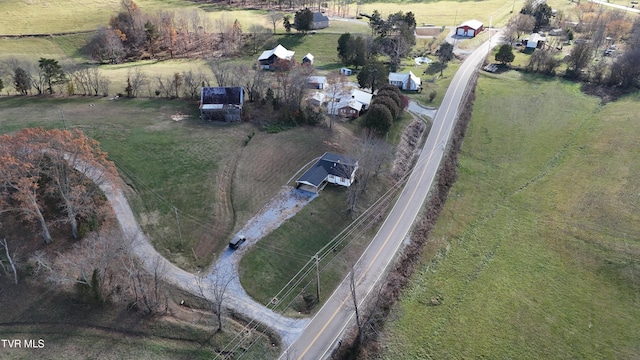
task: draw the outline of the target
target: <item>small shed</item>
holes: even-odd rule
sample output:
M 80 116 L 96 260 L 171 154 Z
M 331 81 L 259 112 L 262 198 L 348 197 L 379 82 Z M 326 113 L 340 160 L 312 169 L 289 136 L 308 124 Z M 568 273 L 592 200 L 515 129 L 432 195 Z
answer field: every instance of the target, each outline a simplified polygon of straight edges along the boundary
M 483 23 L 479 21 L 474 19 L 475 20 L 469 20 L 464 22 L 456 27 L 456 35 L 470 37 L 474 37 L 483 31 Z
M 340 69 L 340 74 L 347 76 L 353 75 L 352 74 L 352 70 L 348 68 L 343 67 L 343 68 Z
M 297 188 L 311 192 L 318 193 L 328 183 L 349 187 L 353 182 L 355 178 L 355 174 L 358 168 L 358 160 L 347 156 L 325 152 L 321 158 L 296 181 Z
M 326 97 L 324 93 L 319 92 L 315 92 L 314 94 L 307 99 L 307 101 L 310 105 L 321 106 L 325 101 Z
M 318 89 L 322 90 L 326 86 L 327 80 L 328 79 L 324 76 L 311 76 L 307 77 L 307 83 L 310 87 L 314 89 Z
M 526 38 L 525 38 L 523 42 L 526 48 L 534 49 L 537 48 L 542 48 L 546 41 L 546 37 L 541 36 L 539 33 L 532 33 Z
M 314 57 L 311 53 L 307 53 L 303 58 L 302 60 L 302 64 L 307 64 L 312 65 L 314 61 Z

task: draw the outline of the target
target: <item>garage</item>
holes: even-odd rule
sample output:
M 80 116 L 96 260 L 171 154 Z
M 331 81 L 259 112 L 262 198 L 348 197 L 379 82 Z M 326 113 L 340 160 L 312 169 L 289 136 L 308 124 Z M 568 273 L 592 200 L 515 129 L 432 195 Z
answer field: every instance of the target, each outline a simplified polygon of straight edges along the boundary
M 462 23 L 456 29 L 456 35 L 460 36 L 469 37 L 474 37 L 483 31 L 483 23 L 477 20 L 470 20 Z

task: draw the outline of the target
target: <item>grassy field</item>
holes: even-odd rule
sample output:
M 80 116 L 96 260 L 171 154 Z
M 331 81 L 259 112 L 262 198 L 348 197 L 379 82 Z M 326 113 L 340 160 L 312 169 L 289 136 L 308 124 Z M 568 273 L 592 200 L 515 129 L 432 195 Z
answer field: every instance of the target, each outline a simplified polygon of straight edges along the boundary
M 91 31 L 108 24 L 110 18 L 120 11 L 120 0 L 98 0 L 80 2 L 76 0 L 59 0 L 55 1 L 37 0 L 24 1 L 18 0 L 5 0 L 0 3 L 0 35 L 45 34 L 68 32 Z M 251 24 L 257 23 L 266 26 L 270 25 L 265 16 L 266 12 L 255 10 L 241 10 L 231 9 L 217 5 L 209 5 L 183 0 L 141 0 L 135 1 L 143 12 L 153 13 L 157 11 L 188 11 L 194 9 L 213 20 L 223 17 L 233 20 L 238 19 L 244 29 L 248 29 Z
M 640 163 L 637 158 L 639 136 L 637 108 L 640 97 L 638 93 L 602 107 L 597 99 L 580 94 L 578 85 L 555 80 L 509 72 L 499 76 L 481 76 L 473 116 L 463 147 L 459 167 L 459 176 L 430 240 L 444 245 L 436 258 L 424 258 L 385 331 L 382 359 L 518 358 L 523 359 L 611 358 L 622 359 L 637 358 L 640 353 L 640 322 L 640 264 L 639 221 L 637 209 L 640 204 Z M 441 305 L 432 306 L 431 299 L 441 298 Z

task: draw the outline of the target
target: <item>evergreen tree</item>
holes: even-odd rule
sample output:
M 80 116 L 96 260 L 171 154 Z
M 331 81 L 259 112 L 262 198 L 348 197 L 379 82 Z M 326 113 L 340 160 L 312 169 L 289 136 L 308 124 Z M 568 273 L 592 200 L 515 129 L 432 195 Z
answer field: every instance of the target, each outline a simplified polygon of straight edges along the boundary
M 40 58 L 39 63 L 40 74 L 47 86 L 47 90 L 51 95 L 53 92 L 52 86 L 55 84 L 62 83 L 66 81 L 65 74 L 61 66 L 59 65 L 57 60 L 52 59 Z
M 344 33 L 339 37 L 338 42 L 338 48 L 337 46 L 338 55 L 345 66 L 348 66 L 352 64 L 355 52 L 354 44 L 350 33 Z
M 500 62 L 503 64 L 505 64 L 513 62 L 515 58 L 511 45 L 507 44 L 502 44 L 504 45 L 501 45 L 498 51 L 495 56 L 495 60 Z
M 391 126 L 393 121 L 392 115 L 389 109 L 385 105 L 381 104 L 372 104 L 368 111 L 364 121 L 364 125 L 373 131 L 379 134 L 383 134 L 387 133 Z
M 14 75 L 13 77 L 15 90 L 22 95 L 26 95 L 31 88 L 31 79 L 29 73 L 20 67 L 16 67 L 14 71 Z
M 358 74 L 357 77 L 360 87 L 365 88 L 369 88 L 373 93 L 381 86 L 386 83 L 388 73 L 381 61 L 373 60 L 366 63 Z
M 313 12 L 307 8 L 303 10 L 297 11 L 294 17 L 294 24 L 297 31 L 305 33 L 310 30 L 313 24 Z
M 290 21 L 291 19 L 290 15 L 285 15 L 283 18 L 283 26 L 288 34 L 289 33 L 291 32 L 292 25 Z

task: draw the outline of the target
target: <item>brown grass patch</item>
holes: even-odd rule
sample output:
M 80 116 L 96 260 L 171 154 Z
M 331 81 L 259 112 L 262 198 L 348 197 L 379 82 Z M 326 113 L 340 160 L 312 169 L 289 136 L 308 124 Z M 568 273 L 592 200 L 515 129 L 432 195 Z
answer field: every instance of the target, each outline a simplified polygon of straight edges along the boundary
M 421 36 L 434 36 L 432 37 L 438 36 L 441 32 L 442 34 L 442 27 L 416 27 L 415 31 L 416 35 Z

